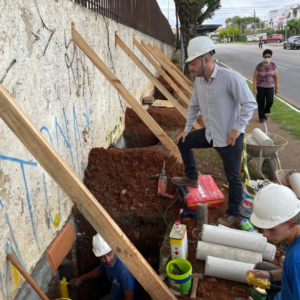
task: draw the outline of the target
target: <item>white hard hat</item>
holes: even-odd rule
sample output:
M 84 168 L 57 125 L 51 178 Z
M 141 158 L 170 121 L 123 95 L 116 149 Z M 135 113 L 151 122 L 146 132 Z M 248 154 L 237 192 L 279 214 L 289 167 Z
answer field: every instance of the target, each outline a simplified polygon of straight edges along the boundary
M 93 243 L 92 241 L 93 247 L 93 251 L 96 257 L 99 257 L 104 255 L 110 252 L 111 250 L 111 249 L 104 239 L 97 233 L 93 238 Z
M 204 36 L 201 36 L 194 38 L 189 41 L 188 48 L 187 47 L 188 58 L 185 62 L 189 62 L 196 58 L 205 54 L 209 52 L 214 51 L 215 47 L 215 45 L 212 40 L 208 37 Z
M 253 212 L 250 217 L 250 220 L 253 225 L 263 229 L 268 229 L 272 228 L 289 220 L 299 213 L 300 209 L 300 202 L 297 198 L 295 194 L 292 190 L 285 186 L 276 184 L 270 184 L 261 189 L 256 195 L 254 199 L 253 206 Z

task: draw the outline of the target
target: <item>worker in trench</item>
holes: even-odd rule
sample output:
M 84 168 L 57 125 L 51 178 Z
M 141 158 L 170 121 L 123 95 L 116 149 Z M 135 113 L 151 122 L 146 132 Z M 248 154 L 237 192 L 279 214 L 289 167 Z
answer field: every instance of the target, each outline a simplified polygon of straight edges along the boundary
M 188 47 L 188 59 L 185 61 L 190 63 L 189 70 L 196 75 L 192 97 L 191 97 L 184 131 L 176 138 L 176 142 L 180 151 L 185 168 L 185 177 L 172 177 L 172 183 L 178 186 L 186 185 L 193 187 L 198 187 L 198 173 L 192 148 L 209 148 L 213 147 L 219 154 L 222 159 L 226 176 L 229 184 L 229 189 L 228 208 L 226 212 L 222 217 L 218 218 L 215 222 L 225 226 L 230 226 L 235 223 L 239 214 L 239 207 L 242 197 L 242 186 L 240 170 L 241 158 L 245 127 L 252 117 L 253 113 L 257 106 L 256 101 L 249 88 L 245 79 L 237 72 L 224 68 L 220 67 L 214 62 L 213 57 L 215 53 L 215 45 L 209 37 L 201 36 L 190 40 Z M 190 131 L 201 112 L 205 127 L 201 129 Z
M 93 237 L 93 243 L 92 241 L 94 255 L 100 258 L 101 264 L 100 266 L 85 274 L 79 277 L 72 279 L 70 283 L 74 286 L 78 285 L 80 282 L 91 279 L 96 278 L 100 276 L 104 273 L 106 273 L 111 284 L 111 293 L 100 299 L 103 300 L 140 300 L 142 296 L 142 288 L 138 282 L 122 262 L 111 249 L 102 237 L 98 234 Z
M 300 208 L 300 202 L 292 190 L 285 186 L 274 184 L 270 184 L 258 192 L 254 200 L 254 210 L 250 217 L 251 223 L 255 226 L 262 229 L 264 235 L 270 243 L 277 244 L 283 241 L 285 242 L 285 259 L 282 268 L 266 262 L 261 262 L 255 265 L 255 270 L 250 270 L 246 273 L 253 272 L 255 277 L 266 278 L 271 282 L 271 288 L 266 290 L 268 294 L 268 299 L 281 300 L 300 300 Z M 250 296 L 248 299 L 252 299 Z

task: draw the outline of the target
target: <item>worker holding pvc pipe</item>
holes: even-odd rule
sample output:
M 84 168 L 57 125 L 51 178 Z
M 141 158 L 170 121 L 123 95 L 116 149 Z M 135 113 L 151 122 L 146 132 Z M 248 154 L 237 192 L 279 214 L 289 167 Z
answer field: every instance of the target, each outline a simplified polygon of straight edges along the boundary
M 106 273 L 111 284 L 111 293 L 107 295 L 100 300 L 134 300 L 141 299 L 140 293 L 141 291 L 141 286 L 127 268 L 111 249 L 102 237 L 98 234 L 93 237 L 93 251 L 96 257 L 100 257 L 101 265 L 90 272 L 78 277 L 71 280 L 70 284 L 74 286 L 78 285 L 82 281 L 90 279 L 99 277 L 101 274 Z
M 264 235 L 268 241 L 277 244 L 283 241 L 286 243 L 285 248 L 286 253 L 283 268 L 278 267 L 270 263 L 262 262 L 256 264 L 255 269 L 246 272 L 253 272 L 255 277 L 267 278 L 271 283 L 271 288 L 266 290 L 270 299 L 279 300 L 300 300 L 300 208 L 300 202 L 292 190 L 285 186 L 272 184 L 265 187 L 258 192 L 255 197 L 253 207 L 253 212 L 250 217 L 251 223 L 258 228 L 262 229 Z
M 232 70 L 220 67 L 214 62 L 213 57 L 215 53 L 215 45 L 210 38 L 203 36 L 191 39 L 188 46 L 188 59 L 185 61 L 190 63 L 190 71 L 195 74 L 196 78 L 193 91 L 188 110 L 185 129 L 176 139 L 184 163 L 186 176 L 182 177 L 175 177 L 171 180 L 175 185 L 180 186 L 187 185 L 193 187 L 198 187 L 198 174 L 192 149 L 195 148 L 209 148 L 213 147 L 219 154 L 223 161 L 226 176 L 229 183 L 229 190 L 228 209 L 226 214 L 216 220 L 216 223 L 226 226 L 230 226 L 235 223 L 239 214 L 239 207 L 242 197 L 242 186 L 240 170 L 241 158 L 243 147 L 243 138 L 246 126 L 252 117 L 253 113 L 257 106 L 256 102 L 244 78 L 238 73 Z M 201 111 L 205 127 L 201 129 L 190 131 L 198 117 Z

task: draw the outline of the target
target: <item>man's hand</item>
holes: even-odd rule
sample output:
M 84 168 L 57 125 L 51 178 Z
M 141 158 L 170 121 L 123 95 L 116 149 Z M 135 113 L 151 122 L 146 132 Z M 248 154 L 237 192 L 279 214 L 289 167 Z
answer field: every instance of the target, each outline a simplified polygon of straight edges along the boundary
M 236 139 L 239 137 L 240 133 L 240 132 L 234 129 L 229 133 L 229 134 L 226 140 L 226 144 L 229 145 L 230 143 L 232 147 L 233 145 L 234 147 Z
M 75 278 L 71 279 L 70 284 L 72 287 L 75 286 L 76 286 L 82 282 L 80 279 L 80 277 Z
M 270 280 L 270 275 L 268 271 L 258 270 L 249 270 L 246 272 L 247 276 L 248 276 L 251 271 L 253 273 L 253 277 L 257 278 L 258 277 L 265 278 L 269 280 Z
M 181 133 L 176 139 L 176 143 L 177 145 L 179 141 L 182 137 L 182 141 L 184 144 L 185 140 L 185 139 L 188 134 L 188 132 L 185 132 L 185 131 Z
M 279 88 L 275 88 L 275 94 L 279 93 Z
M 257 89 L 253 89 L 253 93 L 256 94 L 257 94 Z

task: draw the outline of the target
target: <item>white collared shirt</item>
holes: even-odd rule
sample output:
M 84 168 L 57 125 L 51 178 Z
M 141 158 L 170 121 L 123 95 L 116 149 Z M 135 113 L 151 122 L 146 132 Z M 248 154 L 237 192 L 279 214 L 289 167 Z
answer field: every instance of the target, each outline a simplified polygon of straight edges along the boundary
M 254 111 L 257 107 L 256 101 L 245 80 L 240 74 L 232 70 L 220 67 L 216 63 L 210 79 L 208 83 L 204 77 L 197 77 L 194 84 L 193 94 L 190 100 L 186 121 L 185 132 L 189 132 L 192 128 L 197 118 L 201 112 L 206 130 L 206 138 L 209 143 L 213 140 L 213 147 L 222 147 L 227 146 L 226 140 L 230 132 L 234 129 L 244 134 L 244 128 L 252 117 Z

